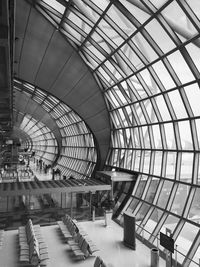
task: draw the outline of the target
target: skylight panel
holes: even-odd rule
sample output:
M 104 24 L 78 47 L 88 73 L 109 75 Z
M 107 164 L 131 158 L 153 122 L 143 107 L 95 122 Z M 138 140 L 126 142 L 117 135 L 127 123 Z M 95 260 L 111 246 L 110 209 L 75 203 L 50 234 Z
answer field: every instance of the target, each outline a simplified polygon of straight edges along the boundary
M 152 19 L 145 27 L 145 28 L 151 36 L 161 49 L 165 54 L 176 47 L 174 42 L 173 42 L 169 36 L 160 24 L 156 19 Z M 158 33 L 159 31 L 159 35 Z
M 144 65 L 144 64 L 141 60 L 139 56 L 137 55 L 133 49 L 135 49 L 135 46 L 132 46 L 132 45 L 131 41 L 129 46 L 129 43 L 126 44 L 119 49 L 116 54 L 114 54 L 117 59 L 121 61 L 121 64 L 125 70 L 127 75 L 130 75 L 133 71 L 141 69 Z M 119 54 L 119 56 L 118 57 L 115 55 Z
M 146 59 L 150 62 L 151 62 L 157 59 L 158 57 L 157 53 L 155 52 L 155 48 L 152 42 L 152 44 L 151 44 L 147 41 L 145 37 L 139 32 L 134 36 L 132 37 L 132 41 L 137 47 Z
M 159 61 L 152 65 L 152 66 L 156 72 L 163 85 L 166 90 L 170 89 L 176 86 L 175 85 L 175 84 L 172 78 L 162 61 L 161 60 Z
M 43 92 L 39 89 L 36 89 L 35 94 L 37 94 L 45 98 L 47 95 L 47 94 Z
M 48 97 L 55 105 L 59 103 L 59 100 L 52 96 L 48 96 Z
M 187 17 L 185 13 L 181 8 L 176 1 L 174 1 L 166 7 L 162 12 L 163 15 L 168 22 L 173 24 L 176 25 L 176 28 L 180 27 L 181 30 L 182 28 L 183 33 L 186 32 L 188 32 L 189 33 L 191 37 L 199 33 L 198 32 L 198 31 L 194 26 L 189 17 Z
M 82 29 L 78 28 L 80 29 L 76 28 L 76 26 L 72 24 L 73 25 L 69 25 L 69 23 L 64 23 L 63 25 L 63 29 L 67 32 L 73 37 L 71 38 L 76 38 L 81 44 L 86 37 L 86 35 Z
M 184 87 L 184 90 L 186 94 L 188 99 L 193 112 L 194 116 L 200 116 L 200 109 L 199 105 L 200 93 L 200 89 L 198 84 L 196 83 L 191 85 L 190 85 L 186 87 Z
M 60 13 L 63 14 L 65 9 L 65 7 L 57 1 L 55 0 L 51 1 L 53 0 L 43 0 L 44 4 L 45 3 L 56 10 Z
M 103 12 L 105 10 L 110 2 L 109 0 L 100 1 L 98 0 L 91 0 L 91 2 L 93 2 L 97 7 L 98 5 L 98 9 L 99 7 Z
M 41 97 L 34 96 L 33 99 L 34 101 L 40 104 L 43 102 L 43 99 L 39 98 Z
M 185 61 L 183 57 L 179 51 L 177 51 L 167 57 L 173 68 L 178 76 L 180 80 L 183 84 L 194 80 L 194 77 L 188 65 Z
M 90 26 L 80 18 L 72 12 L 71 11 L 67 17 L 67 19 L 71 21 L 76 24 L 76 26 L 80 28 L 83 31 L 88 34 L 91 30 L 92 29 L 91 26 Z
M 186 0 L 187 3 L 190 7 L 194 13 L 197 17 L 198 18 L 200 18 L 200 1 L 198 0 Z
M 121 11 L 113 5 L 109 8 L 109 9 L 107 13 L 108 16 L 113 20 L 116 25 L 116 27 L 118 27 L 128 36 L 130 36 L 136 29 L 136 28 Z M 115 28 L 115 26 L 113 23 L 113 28 Z
M 162 7 L 168 0 L 150 0 L 151 3 L 158 9 Z M 140 0 L 136 0 L 134 1 L 140 2 Z
M 91 9 L 91 8 L 88 4 L 91 4 L 92 2 L 85 1 L 88 3 L 86 4 L 82 1 L 78 0 L 73 0 L 73 2 L 74 2 L 76 6 L 82 14 L 92 22 L 95 24 L 99 18 L 100 17 L 98 13 L 100 13 L 101 15 L 102 12 L 98 7 L 93 5 L 93 8 L 95 9 Z
M 32 92 L 35 90 L 35 87 L 28 83 L 25 83 L 22 85 Z

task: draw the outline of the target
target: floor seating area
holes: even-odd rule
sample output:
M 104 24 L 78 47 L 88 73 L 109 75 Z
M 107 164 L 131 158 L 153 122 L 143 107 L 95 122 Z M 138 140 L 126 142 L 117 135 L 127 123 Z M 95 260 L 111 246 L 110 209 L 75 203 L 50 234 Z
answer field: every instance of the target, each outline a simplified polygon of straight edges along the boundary
M 49 258 L 48 253 L 48 249 L 42 237 L 40 229 L 40 225 L 33 225 L 33 224 L 30 218 L 26 225 L 18 228 L 19 240 L 19 262 L 22 264 L 33 266 L 41 266 L 39 267 L 47 266 Z
M 99 220 L 82 222 L 78 222 L 78 225 L 87 233 L 88 233 L 92 241 L 96 244 L 99 249 L 96 253 L 84 260 L 76 260 L 70 247 L 65 241 L 58 226 L 54 224 L 47 226 L 41 226 L 40 228 L 42 236 L 48 248 L 49 261 L 46 267 L 102 267 L 102 265 L 108 267 L 145 267 L 150 266 L 151 260 L 151 250 L 138 240 L 136 242 L 136 250 L 133 250 L 125 246 L 123 240 L 123 228 L 114 222 L 112 220 L 109 225 L 105 228 L 105 220 Z M 0 267 L 27 267 L 31 264 L 23 264 L 19 262 L 19 245 L 18 230 L 14 229 L 8 231 L 4 230 L 3 246 L 0 250 Z M 159 267 L 165 267 L 166 263 L 161 257 L 159 260 Z M 95 256 L 99 256 L 103 261 L 98 262 Z
M 99 250 L 93 242 L 89 237 L 87 233 L 80 227 L 77 221 L 72 219 L 69 215 L 66 214 L 63 218 L 62 221 L 57 222 L 60 229 L 63 235 L 71 249 L 76 259 L 86 259 L 86 258 L 94 253 Z

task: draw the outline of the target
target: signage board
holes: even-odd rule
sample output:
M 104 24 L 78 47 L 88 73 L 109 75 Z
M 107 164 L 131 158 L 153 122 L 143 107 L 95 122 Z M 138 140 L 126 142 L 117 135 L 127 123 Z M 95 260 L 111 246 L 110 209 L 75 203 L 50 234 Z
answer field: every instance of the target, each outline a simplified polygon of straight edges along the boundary
M 162 233 L 161 231 L 160 233 L 160 245 L 167 249 L 169 251 L 173 253 L 174 253 L 174 239 L 167 235 Z

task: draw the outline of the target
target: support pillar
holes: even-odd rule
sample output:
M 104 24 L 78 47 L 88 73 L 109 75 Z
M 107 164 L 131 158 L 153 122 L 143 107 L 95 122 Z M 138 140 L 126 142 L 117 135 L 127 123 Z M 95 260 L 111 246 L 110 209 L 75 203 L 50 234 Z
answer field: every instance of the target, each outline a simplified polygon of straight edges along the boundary
M 73 193 L 71 193 L 71 204 L 70 215 L 72 219 L 73 217 Z

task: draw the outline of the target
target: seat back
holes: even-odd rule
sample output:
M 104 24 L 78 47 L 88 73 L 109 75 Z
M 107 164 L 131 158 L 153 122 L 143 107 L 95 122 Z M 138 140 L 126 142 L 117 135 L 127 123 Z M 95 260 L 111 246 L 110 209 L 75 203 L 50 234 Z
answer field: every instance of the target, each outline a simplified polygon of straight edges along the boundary
M 84 238 L 80 233 L 79 235 L 79 239 L 78 244 L 80 248 L 81 248 L 85 239 Z
M 32 240 L 29 247 L 29 259 L 32 266 L 38 266 L 38 265 L 40 261 L 39 247 L 39 243 L 38 243 L 37 239 L 32 239 Z
M 88 244 L 86 240 L 84 239 L 83 238 L 83 242 L 81 248 L 81 249 L 87 259 L 88 255 L 89 256 Z
M 94 266 L 95 267 L 101 267 L 102 260 L 98 255 L 95 259 Z
M 34 232 L 33 225 L 31 224 L 26 228 L 26 232 L 27 240 L 28 244 L 29 244 L 31 240 L 34 236 Z
M 76 234 L 76 228 L 73 222 L 71 222 L 68 228 L 71 234 L 74 235 Z
M 75 242 L 79 243 L 79 239 L 80 241 L 81 236 L 78 232 L 75 236 L 74 234 L 74 238 Z

